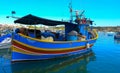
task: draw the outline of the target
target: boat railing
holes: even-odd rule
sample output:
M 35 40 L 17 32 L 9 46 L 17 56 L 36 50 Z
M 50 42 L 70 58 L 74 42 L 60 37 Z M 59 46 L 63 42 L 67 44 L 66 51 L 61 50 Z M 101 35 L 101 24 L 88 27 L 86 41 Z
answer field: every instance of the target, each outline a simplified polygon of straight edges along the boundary
M 84 42 L 88 40 L 84 39 L 86 40 L 81 39 L 83 40 L 78 40 L 78 39 L 74 41 L 58 41 L 60 40 L 54 41 L 53 38 L 50 37 L 46 38 L 42 36 L 40 37 L 42 38 L 37 39 L 39 38 L 34 38 L 24 34 L 20 33 L 16 34 L 14 34 L 14 36 L 15 40 L 19 40 L 18 41 L 27 43 L 29 40 L 36 42 L 45 42 L 49 43 L 47 42 L 51 43 L 49 42 L 54 43 L 58 43 L 56 42 L 61 43 L 75 42 Z M 94 37 L 90 39 L 93 40 L 98 38 L 98 35 L 96 31 L 94 30 L 91 32 L 94 34 L 92 34 Z M 79 37 L 78 35 L 77 37 Z M 25 40 L 26 40 L 26 41 L 25 42 Z
M 98 34 L 96 30 L 94 29 L 91 31 L 93 38 L 90 40 L 94 40 L 98 38 Z

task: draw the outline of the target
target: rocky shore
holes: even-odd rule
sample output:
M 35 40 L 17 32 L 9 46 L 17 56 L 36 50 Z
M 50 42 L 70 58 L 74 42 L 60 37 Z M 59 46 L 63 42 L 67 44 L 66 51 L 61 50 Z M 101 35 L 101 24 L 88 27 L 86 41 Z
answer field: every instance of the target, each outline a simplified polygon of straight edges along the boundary
M 120 26 L 101 26 L 97 27 L 92 27 L 98 31 L 110 32 L 113 31 L 111 32 L 116 32 L 120 31 Z

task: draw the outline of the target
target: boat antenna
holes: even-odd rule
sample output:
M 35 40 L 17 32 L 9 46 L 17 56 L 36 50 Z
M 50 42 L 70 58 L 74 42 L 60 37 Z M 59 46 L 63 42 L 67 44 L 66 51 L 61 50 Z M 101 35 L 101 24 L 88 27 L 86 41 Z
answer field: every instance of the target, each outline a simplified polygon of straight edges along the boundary
M 73 13 L 72 4 L 72 0 L 71 1 L 69 4 L 70 14 L 70 22 L 74 21 L 73 20 L 73 16 L 72 11 Z
M 80 18 L 85 15 L 83 15 L 85 11 L 86 10 L 82 10 L 79 16 Z

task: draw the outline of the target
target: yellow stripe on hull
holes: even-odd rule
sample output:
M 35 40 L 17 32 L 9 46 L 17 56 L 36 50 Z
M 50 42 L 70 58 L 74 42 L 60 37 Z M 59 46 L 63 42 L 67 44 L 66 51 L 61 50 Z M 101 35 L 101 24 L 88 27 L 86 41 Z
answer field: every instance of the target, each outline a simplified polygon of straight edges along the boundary
M 70 50 L 79 48 L 83 48 L 87 46 L 82 46 L 70 48 L 63 48 L 51 49 L 43 48 L 39 48 L 31 46 L 28 45 L 20 42 L 16 40 L 13 40 L 13 42 L 15 42 L 24 46 L 34 49 L 38 50 L 51 51 L 59 51 L 64 50 L 62 51 L 66 50 Z M 90 45 L 92 45 L 91 43 Z
M 70 49 L 66 48 L 68 49 L 64 48 L 60 49 L 62 48 L 59 49 L 50 49 L 38 48 L 24 44 L 15 40 L 13 42 L 12 49 L 13 51 L 24 54 L 34 55 L 38 55 L 42 54 L 40 55 L 45 54 L 60 54 L 72 52 L 78 51 L 84 49 L 88 48 L 86 46 L 82 46 L 73 48 L 68 48 Z M 91 47 L 93 44 L 90 45 L 90 46 Z
M 24 54 L 33 55 L 41 55 L 39 54 L 38 54 L 27 51 L 19 49 L 19 47 L 15 47 L 13 46 L 11 47 L 13 52 L 16 52 Z

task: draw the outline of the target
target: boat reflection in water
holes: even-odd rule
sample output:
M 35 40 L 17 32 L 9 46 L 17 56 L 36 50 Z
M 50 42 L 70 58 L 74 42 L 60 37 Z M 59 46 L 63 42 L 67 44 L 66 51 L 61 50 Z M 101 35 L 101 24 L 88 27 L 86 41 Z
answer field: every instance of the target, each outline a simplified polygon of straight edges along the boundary
M 91 49 L 90 51 L 83 54 L 76 55 L 67 57 L 64 57 L 56 59 L 47 60 L 35 61 L 19 62 L 12 63 L 12 70 L 13 72 L 11 73 L 86 73 L 87 71 L 87 64 L 91 61 L 95 60 L 95 56 L 93 52 L 92 51 Z
M 114 39 L 114 41 L 115 43 L 120 44 L 120 39 Z

